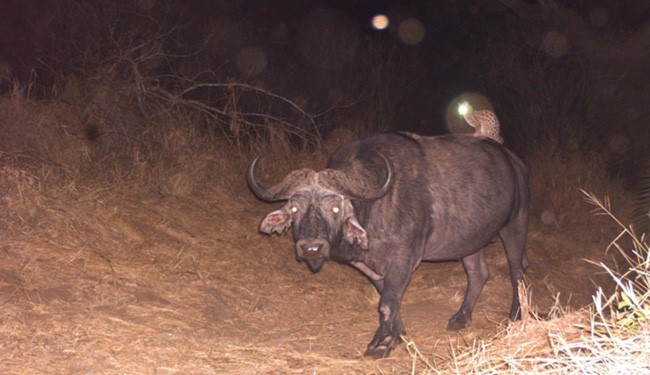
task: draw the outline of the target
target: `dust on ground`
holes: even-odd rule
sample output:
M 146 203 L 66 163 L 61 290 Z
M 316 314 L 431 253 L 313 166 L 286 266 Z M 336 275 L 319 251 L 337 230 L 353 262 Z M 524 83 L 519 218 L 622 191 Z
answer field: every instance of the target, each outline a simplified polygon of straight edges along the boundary
M 45 373 L 161 374 L 284 373 L 411 373 L 412 359 L 403 343 L 387 359 L 367 360 L 362 355 L 378 324 L 378 295 L 370 283 L 355 269 L 330 262 L 316 275 L 296 261 L 290 235 L 268 237 L 257 232 L 261 218 L 277 206 L 256 201 L 243 184 L 229 189 L 215 189 L 193 198 L 126 189 L 96 188 L 89 184 L 49 190 L 19 166 L 4 165 L 0 179 L 0 339 L 0 374 Z M 491 336 L 506 319 L 512 296 L 506 258 L 499 241 L 487 250 L 491 276 L 479 300 L 471 327 L 455 334 L 445 330 L 447 321 L 459 306 L 467 283 L 460 262 L 424 263 L 416 270 L 403 301 L 402 314 L 408 335 L 433 365 L 445 363 L 453 346 L 469 344 L 476 338 Z M 527 248 L 531 263 L 528 274 L 533 308 L 542 313 L 549 311 L 557 298 L 563 306 L 579 307 L 588 304 L 604 273 L 584 260 L 603 258 L 608 235 L 587 229 L 572 231 L 543 225 L 533 218 Z

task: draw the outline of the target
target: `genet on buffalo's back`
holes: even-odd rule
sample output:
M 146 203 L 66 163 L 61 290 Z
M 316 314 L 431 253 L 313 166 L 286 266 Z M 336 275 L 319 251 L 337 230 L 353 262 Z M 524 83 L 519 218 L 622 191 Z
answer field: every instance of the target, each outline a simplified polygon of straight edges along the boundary
M 275 186 L 262 186 L 255 179 L 256 160 L 252 162 L 247 175 L 249 186 L 258 197 L 266 201 L 288 200 L 285 206 L 267 215 L 262 221 L 260 230 L 265 233 L 282 233 L 291 226 L 296 244 L 297 259 L 307 263 L 313 272 L 317 272 L 327 259 L 353 265 L 368 277 L 381 295 L 379 305 L 380 325 L 367 348 L 366 356 L 387 357 L 405 331 L 400 314 L 401 301 L 412 274 L 421 261 L 462 260 L 468 279 L 468 287 L 459 311 L 450 318 L 447 329 L 454 330 L 465 328 L 470 322 L 473 308 L 489 274 L 483 248 L 498 236 L 502 239 L 509 265 L 513 290 L 510 318 L 515 320 L 519 313 L 518 282 L 523 279 L 527 261 L 525 254 L 529 201 L 527 169 L 521 160 L 512 152 L 493 140 L 465 135 L 452 135 L 425 137 L 407 133 L 387 133 L 373 136 L 344 146 L 331 158 L 327 169 L 319 172 L 308 169 L 294 170 Z

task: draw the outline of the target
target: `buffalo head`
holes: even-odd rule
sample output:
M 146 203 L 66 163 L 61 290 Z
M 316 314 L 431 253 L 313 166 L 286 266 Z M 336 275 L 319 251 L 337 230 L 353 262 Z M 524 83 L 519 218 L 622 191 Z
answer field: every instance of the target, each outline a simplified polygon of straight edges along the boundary
M 293 230 L 297 257 L 301 261 L 305 261 L 313 272 L 318 272 L 329 255 L 331 247 L 336 246 L 344 240 L 351 245 L 359 247 L 364 250 L 368 248 L 368 238 L 365 230 L 359 223 L 355 215 L 351 200 L 372 200 L 382 197 L 389 191 L 392 181 L 392 169 L 387 159 L 380 155 L 385 165 L 385 180 L 381 186 L 371 187 L 363 180 L 336 169 L 328 169 L 318 172 L 308 169 L 295 170 L 287 175 L 279 184 L 272 186 L 261 186 L 255 178 L 256 158 L 250 165 L 247 175 L 248 184 L 257 197 L 266 201 L 288 201 L 283 207 L 268 214 L 263 220 L 260 226 L 260 231 L 267 234 L 277 233 L 281 234 L 291 226 Z

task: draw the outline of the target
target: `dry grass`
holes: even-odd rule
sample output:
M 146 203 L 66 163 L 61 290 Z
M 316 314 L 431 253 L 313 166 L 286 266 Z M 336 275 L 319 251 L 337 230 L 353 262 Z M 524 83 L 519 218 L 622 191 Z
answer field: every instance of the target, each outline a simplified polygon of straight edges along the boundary
M 621 207 L 623 217 L 629 218 L 631 214 L 630 210 L 631 204 L 620 182 L 612 179 L 605 168 L 607 161 L 604 155 L 594 153 L 590 154 L 575 150 L 560 150 L 555 141 L 547 140 L 541 142 L 535 150 L 531 152 L 530 163 L 530 179 L 532 200 L 531 211 L 531 219 L 551 228 L 572 230 L 582 225 L 593 225 L 594 217 L 590 213 L 590 209 L 580 198 L 580 189 L 592 191 L 601 196 L 608 196 L 613 197 L 615 207 Z M 599 225 L 612 228 L 611 221 L 596 219 Z
M 119 102 L 102 101 L 103 109 L 81 115 L 83 106 L 66 102 L 36 102 L 19 90 L 0 102 L 0 121 L 3 133 L 0 161 L 0 335 L 0 373 L 257 373 L 430 373 L 506 371 L 523 354 L 526 367 L 554 353 L 565 359 L 577 351 L 561 345 L 581 336 L 580 325 L 586 326 L 584 315 L 570 314 L 561 320 L 543 321 L 529 320 L 525 332 L 516 325 L 504 326 L 493 341 L 473 341 L 494 331 L 508 309 L 507 264 L 498 249 L 489 256 L 495 277 L 486 288 L 483 314 L 477 310 L 473 328 L 451 337 L 441 328 L 457 306 L 465 280 L 457 265 L 429 265 L 416 273 L 404 304 L 404 315 L 415 336 L 389 359 L 374 361 L 364 359 L 361 353 L 375 328 L 377 294 L 355 270 L 332 264 L 314 276 L 294 261 L 290 237 L 261 237 L 255 232 L 261 217 L 272 208 L 258 203 L 247 191 L 243 174 L 252 154 L 275 154 L 261 165 L 270 180 L 297 166 L 320 166 L 325 158 L 312 150 L 296 150 L 280 132 L 269 139 L 252 140 L 245 148 L 192 126 L 182 127 L 195 121 L 190 114 L 163 112 L 158 121 L 149 122 Z M 548 251 L 538 236 L 531 239 L 532 255 Z M 546 264 L 540 260 L 536 276 L 543 278 Z M 467 349 L 458 343 L 477 342 Z M 90 134 L 88 124 L 100 124 Z M 118 117 L 101 117 L 107 113 L 119 113 Z
M 256 280 L 264 266 L 281 270 L 286 259 L 273 257 L 268 241 L 261 243 L 239 227 L 256 228 L 257 217 L 246 213 L 252 207 L 242 202 L 225 205 L 231 198 L 222 193 L 198 200 L 188 197 L 158 196 L 115 188 L 92 190 L 81 184 L 70 190 L 66 185 L 39 187 L 36 175 L 3 159 L 2 249 L 0 265 L 0 343 L 3 360 L 0 368 L 2 373 L 48 372 L 59 373 L 146 373 L 151 372 L 180 373 L 264 372 L 280 368 L 301 368 L 307 364 L 326 368 L 346 361 L 330 358 L 307 358 L 286 340 L 286 326 L 265 326 L 266 317 L 277 314 L 282 305 L 280 297 L 266 295 Z M 308 320 L 298 319 L 294 326 L 310 325 Z M 264 332 L 264 340 L 254 340 L 255 332 Z M 243 253 L 239 257 L 229 254 L 234 248 Z M 288 297 L 299 299 L 295 292 L 285 291 Z M 291 280 L 275 281 L 290 286 Z

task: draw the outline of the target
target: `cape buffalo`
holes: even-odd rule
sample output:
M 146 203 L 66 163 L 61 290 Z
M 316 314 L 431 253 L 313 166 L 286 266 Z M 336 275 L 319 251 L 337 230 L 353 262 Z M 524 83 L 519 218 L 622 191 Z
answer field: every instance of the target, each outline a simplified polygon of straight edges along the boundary
M 266 216 L 259 227 L 262 233 L 282 233 L 291 225 L 298 259 L 307 263 L 312 272 L 317 272 L 327 258 L 354 266 L 369 278 L 380 294 L 379 309 L 380 325 L 365 351 L 365 356 L 384 357 L 401 341 L 400 336 L 405 332 L 400 313 L 401 300 L 413 272 L 421 261 L 461 260 L 468 279 L 466 294 L 459 310 L 449 321 L 447 328 L 454 331 L 463 328 L 470 323 L 473 308 L 489 274 L 483 248 L 499 236 L 503 243 L 510 268 L 513 297 L 509 318 L 517 319 L 519 312 L 518 282 L 523 279 L 527 262 L 525 254 L 529 201 L 527 169 L 522 161 L 512 152 L 491 139 L 464 135 L 450 135 L 426 137 L 408 133 L 384 133 L 345 145 L 330 158 L 327 169 L 318 172 L 308 169 L 294 170 L 275 186 L 263 186 L 255 178 L 256 158 L 251 164 L 246 177 L 250 188 L 261 199 L 267 201 L 288 201 L 286 205 Z

